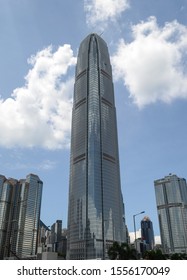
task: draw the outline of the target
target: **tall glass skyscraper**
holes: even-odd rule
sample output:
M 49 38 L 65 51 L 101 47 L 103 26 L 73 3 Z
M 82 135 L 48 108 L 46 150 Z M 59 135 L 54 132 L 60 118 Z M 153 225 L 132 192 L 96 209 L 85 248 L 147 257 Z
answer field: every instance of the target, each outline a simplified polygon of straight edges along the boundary
M 30 174 L 24 179 L 18 180 L 10 178 L 6 179 L 4 176 L 0 175 L 0 259 L 12 257 L 21 258 L 19 259 L 28 258 L 35 258 L 37 253 L 38 229 L 39 231 L 40 214 L 42 191 L 43 184 L 37 175 Z
M 115 241 L 124 242 L 125 221 L 124 223 L 124 208 L 120 183 L 120 177 L 117 134 L 116 115 L 112 77 L 112 73 L 107 45 L 103 39 L 96 34 L 89 34 L 82 42 L 80 46 L 77 61 L 74 90 L 74 97 L 72 117 L 71 151 L 70 166 L 70 177 L 69 200 L 68 223 L 68 259 L 105 259 L 107 256 L 107 248 Z
M 170 174 L 170 175 L 158 180 L 154 181 L 157 206 L 158 215 L 160 230 L 161 237 L 161 241 L 164 253 L 187 253 L 187 186 L 185 178 L 180 178 L 175 175 Z
M 146 246 L 146 250 L 153 250 L 154 248 L 155 243 L 154 240 L 154 235 L 153 226 L 152 222 L 148 216 L 145 216 L 141 221 L 141 237 L 143 242 Z

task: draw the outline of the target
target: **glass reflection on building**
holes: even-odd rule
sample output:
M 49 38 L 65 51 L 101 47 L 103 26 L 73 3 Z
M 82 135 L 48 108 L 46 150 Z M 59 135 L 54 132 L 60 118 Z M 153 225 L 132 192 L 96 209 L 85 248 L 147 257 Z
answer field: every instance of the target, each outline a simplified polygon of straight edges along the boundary
M 74 90 L 74 97 L 72 117 L 71 151 L 70 166 L 70 177 L 69 200 L 68 223 L 68 259 L 105 259 L 107 248 L 115 241 L 124 242 L 124 210 L 120 182 L 118 147 L 116 117 L 112 77 L 112 73 L 107 46 L 103 39 L 96 34 L 91 34 L 83 40 L 80 46 L 77 61 Z
M 149 217 L 147 216 L 145 216 L 141 221 L 141 236 L 142 240 L 145 245 L 146 250 L 153 250 L 154 248 L 155 243 L 154 240 L 154 235 L 153 224 Z
M 180 178 L 175 175 L 170 174 L 162 179 L 154 181 L 157 206 L 158 215 L 160 230 L 161 237 L 161 241 L 164 253 L 187 253 L 187 186 L 185 178 Z
M 0 259 L 7 258 L 11 257 L 20 259 L 27 258 L 35 258 L 37 253 L 37 241 L 39 225 L 42 193 L 43 184 L 37 175 L 29 174 L 26 179 L 16 180 L 11 178 L 7 179 L 3 176 L 0 175 Z

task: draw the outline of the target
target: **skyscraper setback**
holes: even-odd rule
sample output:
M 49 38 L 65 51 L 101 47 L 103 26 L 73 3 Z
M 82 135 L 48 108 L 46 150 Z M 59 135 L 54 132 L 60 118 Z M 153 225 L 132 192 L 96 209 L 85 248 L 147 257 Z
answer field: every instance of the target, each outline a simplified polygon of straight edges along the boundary
M 72 125 L 71 146 L 70 169 L 69 203 L 68 220 L 68 259 L 105 259 L 107 255 L 107 248 L 115 241 L 124 242 L 125 229 L 124 208 L 120 182 L 120 177 L 118 147 L 116 115 L 112 77 L 112 73 L 107 45 L 103 39 L 96 34 L 89 34 L 82 42 L 80 46 L 77 61 L 74 90 L 74 97 L 72 117 Z

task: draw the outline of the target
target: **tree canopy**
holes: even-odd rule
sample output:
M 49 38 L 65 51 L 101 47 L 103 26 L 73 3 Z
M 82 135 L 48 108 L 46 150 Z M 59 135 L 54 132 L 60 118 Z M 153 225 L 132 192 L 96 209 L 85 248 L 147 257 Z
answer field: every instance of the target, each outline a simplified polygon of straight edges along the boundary
M 111 260 L 133 260 L 137 259 L 137 251 L 134 249 L 133 249 L 126 243 L 119 244 L 118 242 L 114 242 L 112 246 L 110 247 L 108 251 L 108 255 Z

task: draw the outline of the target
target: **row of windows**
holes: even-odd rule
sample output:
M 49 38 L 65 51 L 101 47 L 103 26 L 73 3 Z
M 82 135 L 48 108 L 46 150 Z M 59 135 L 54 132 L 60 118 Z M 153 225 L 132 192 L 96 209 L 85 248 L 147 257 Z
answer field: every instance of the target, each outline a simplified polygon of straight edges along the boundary
M 185 202 L 183 203 L 187 204 L 187 191 L 186 184 L 182 184 L 182 182 L 180 181 L 170 181 L 172 182 L 167 182 L 162 184 L 158 184 L 155 186 L 155 190 L 157 203 L 158 206 L 161 205 L 172 203 L 178 203 Z
M 114 104 L 114 100 L 113 85 L 110 81 L 110 84 L 107 78 L 101 76 L 100 91 L 100 93 L 103 99 L 103 102 L 107 102 L 108 105 L 111 106 Z M 75 90 L 74 97 L 74 105 L 75 103 L 77 107 L 78 105 L 78 103 L 85 99 L 87 95 L 87 77 L 85 76 L 80 79 L 80 80 L 77 81 L 76 80 L 74 92 Z M 97 95 L 99 94 L 98 87 L 98 72 L 93 69 L 94 70 L 90 72 L 89 79 L 90 88 L 88 92 L 89 94 L 93 91 L 94 93 L 94 89 Z
M 162 241 L 167 241 L 167 245 L 169 248 L 174 245 L 176 246 L 181 245 L 185 245 L 184 244 L 184 240 L 187 240 L 187 231 L 186 222 L 187 222 L 181 212 L 181 208 L 177 207 L 176 208 L 164 209 L 159 210 L 159 217 L 161 229 L 161 235 Z M 178 243 L 182 241 L 183 244 Z M 172 235 L 172 240 L 171 238 Z
M 103 244 L 102 237 L 102 207 L 104 206 L 104 215 L 110 222 L 105 222 L 105 234 L 109 240 L 113 240 L 115 231 L 118 227 L 118 233 L 115 233 L 115 239 L 123 240 L 121 235 L 122 229 L 120 225 L 123 214 L 122 211 L 122 203 L 120 189 L 118 160 L 117 155 L 116 130 L 113 88 L 109 58 L 107 52 L 106 46 L 97 41 L 96 36 L 91 36 L 89 48 L 86 41 L 86 45 L 82 44 L 79 51 L 77 67 L 77 74 L 80 75 L 75 83 L 75 96 L 76 110 L 73 110 L 72 135 L 72 155 L 71 164 L 73 163 L 73 158 L 75 164 L 71 165 L 69 209 L 70 249 L 70 254 L 72 258 L 84 258 L 84 252 L 76 250 L 76 242 L 74 247 L 72 242 L 87 237 L 91 240 L 100 239 L 101 241 L 89 243 L 89 251 L 87 257 L 90 258 L 97 256 L 102 257 Z M 88 204 L 88 219 L 86 221 L 86 208 Z M 104 205 L 102 199 L 102 191 L 104 191 Z M 115 225 L 111 221 L 115 218 Z M 84 71 L 89 65 L 89 70 Z M 99 67 L 103 69 L 99 73 Z

